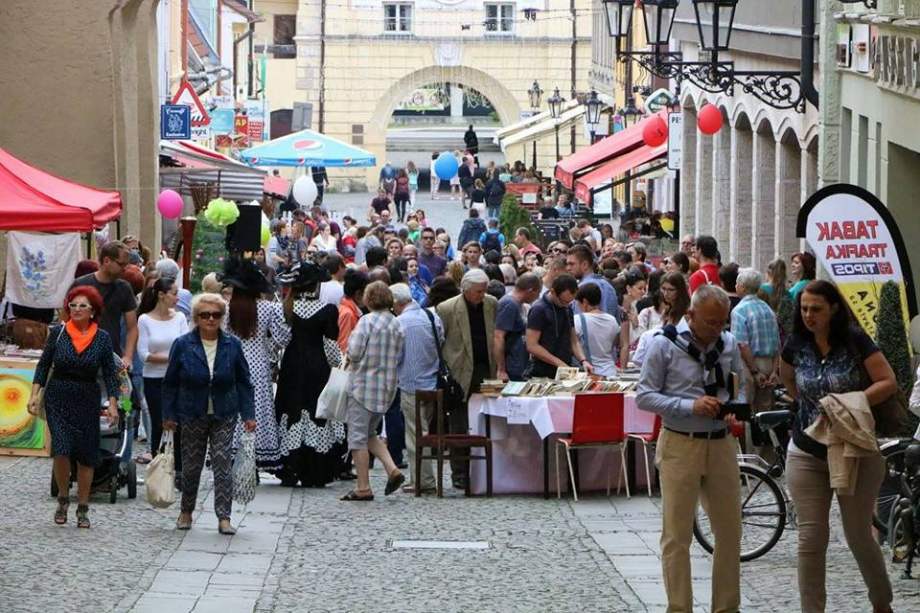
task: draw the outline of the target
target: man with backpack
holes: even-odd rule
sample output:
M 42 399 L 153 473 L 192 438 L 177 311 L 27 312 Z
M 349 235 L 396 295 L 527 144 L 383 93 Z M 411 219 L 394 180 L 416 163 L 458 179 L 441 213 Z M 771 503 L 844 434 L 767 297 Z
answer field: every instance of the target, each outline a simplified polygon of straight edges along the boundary
M 487 253 L 491 251 L 496 251 L 501 253 L 505 243 L 505 237 L 499 230 L 497 218 L 491 218 L 488 222 L 488 229 L 480 235 L 479 242 L 482 247 L 483 253 Z
M 501 180 L 497 174 L 493 174 L 492 179 L 486 184 L 486 203 L 489 217 L 496 220 L 499 216 L 502 200 L 506 192 L 505 183 Z

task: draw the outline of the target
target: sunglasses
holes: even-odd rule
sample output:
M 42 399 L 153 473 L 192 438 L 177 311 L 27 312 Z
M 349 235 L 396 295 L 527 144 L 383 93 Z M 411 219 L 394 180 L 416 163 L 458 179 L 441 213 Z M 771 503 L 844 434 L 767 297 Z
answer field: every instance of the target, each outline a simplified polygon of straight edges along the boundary
M 219 312 L 207 311 L 203 311 L 198 314 L 198 318 L 204 320 L 219 320 L 223 317 L 223 313 Z
M 85 303 L 69 303 L 68 308 L 72 310 L 91 309 L 92 305 Z

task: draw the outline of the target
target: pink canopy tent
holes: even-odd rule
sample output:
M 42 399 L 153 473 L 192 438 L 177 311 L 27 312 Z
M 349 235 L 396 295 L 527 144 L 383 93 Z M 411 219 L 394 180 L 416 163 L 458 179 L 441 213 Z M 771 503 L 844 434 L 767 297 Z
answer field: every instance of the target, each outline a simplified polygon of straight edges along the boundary
M 0 148 L 0 230 L 14 230 L 60 232 L 89 232 L 119 217 L 122 206 L 121 198 L 118 192 L 102 191 L 63 179 L 29 165 Z

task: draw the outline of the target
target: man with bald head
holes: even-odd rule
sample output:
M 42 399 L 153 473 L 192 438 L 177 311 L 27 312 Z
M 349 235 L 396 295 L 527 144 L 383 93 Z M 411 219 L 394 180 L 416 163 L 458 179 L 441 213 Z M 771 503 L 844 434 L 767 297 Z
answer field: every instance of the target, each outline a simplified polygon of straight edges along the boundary
M 483 380 L 496 377 L 496 366 L 493 356 L 493 341 L 497 300 L 486 293 L 489 278 L 481 268 L 475 268 L 468 271 L 461 279 L 461 294 L 438 305 L 437 312 L 443 323 L 445 340 L 442 355 L 453 377 L 464 390 L 464 402 L 459 407 L 449 407 L 450 433 L 468 434 L 467 400 L 471 394 L 478 392 Z M 452 484 L 456 489 L 468 489 L 468 461 L 451 460 Z M 468 450 L 458 450 L 463 454 L 469 454 Z
M 731 333 L 723 331 L 729 316 L 730 302 L 725 290 L 713 285 L 702 285 L 694 293 L 686 318 L 676 326 L 667 326 L 651 340 L 642 367 L 637 393 L 637 407 L 661 416 L 663 426 L 656 448 L 656 463 L 659 468 L 663 508 L 661 544 L 662 564 L 669 612 L 693 612 L 690 555 L 692 529 L 698 501 L 707 512 L 715 538 L 712 579 L 712 611 L 726 613 L 740 611 L 740 548 L 741 530 L 739 473 L 734 440 L 725 420 L 719 418 L 720 408 L 732 398 L 731 381 L 742 374 L 743 366 L 738 345 Z

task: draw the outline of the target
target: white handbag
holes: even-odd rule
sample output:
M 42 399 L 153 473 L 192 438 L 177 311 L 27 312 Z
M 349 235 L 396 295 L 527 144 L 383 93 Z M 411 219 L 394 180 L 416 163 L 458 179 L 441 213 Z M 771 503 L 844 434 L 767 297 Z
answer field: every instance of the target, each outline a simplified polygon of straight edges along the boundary
M 329 378 L 317 401 L 316 418 L 345 422 L 346 418 L 348 400 L 349 378 L 348 372 L 341 368 L 333 367 L 330 372 Z
M 176 501 L 175 484 L 175 473 L 173 449 L 173 431 L 165 431 L 162 437 L 158 454 L 147 466 L 145 481 L 147 501 L 155 508 L 168 508 Z
M 232 497 L 233 501 L 246 505 L 253 500 L 255 496 L 257 481 L 255 455 L 255 432 L 244 432 L 241 435 L 240 443 L 232 469 L 233 486 Z

